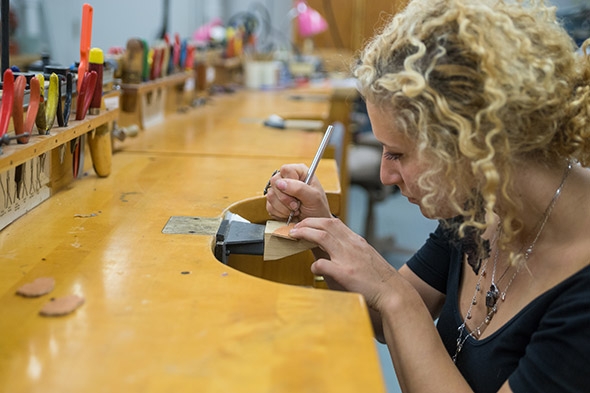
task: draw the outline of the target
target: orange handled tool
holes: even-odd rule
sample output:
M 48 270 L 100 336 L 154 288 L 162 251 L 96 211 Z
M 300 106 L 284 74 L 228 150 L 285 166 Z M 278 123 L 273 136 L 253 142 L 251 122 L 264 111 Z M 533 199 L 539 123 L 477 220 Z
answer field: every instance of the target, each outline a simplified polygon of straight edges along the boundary
M 14 76 L 12 70 L 8 67 L 3 74 L 2 99 L 0 113 L 0 137 L 2 137 L 6 134 L 12 113 L 13 102 L 14 96 Z
M 24 122 L 23 132 L 30 136 L 26 137 L 17 140 L 21 143 L 27 143 L 29 138 L 32 133 L 32 129 L 36 119 L 40 104 L 40 86 L 39 81 L 36 77 L 32 77 L 29 82 L 30 93 L 29 98 L 29 103 L 27 111 L 26 118 Z
M 14 95 L 12 111 L 13 124 L 15 133 L 15 135 L 23 137 L 18 138 L 18 143 L 27 144 L 31 135 L 32 127 L 35 122 L 36 117 L 39 106 L 40 95 L 39 90 L 39 81 L 34 76 L 30 80 L 30 91 L 28 108 L 26 114 L 26 121 L 24 118 L 24 98 L 26 86 L 26 77 L 23 75 L 18 75 L 14 84 Z
M 88 60 L 91 43 L 92 27 L 93 7 L 85 2 L 82 11 L 82 18 L 80 42 L 80 60 L 78 68 L 78 74 L 77 91 L 79 92 L 81 88 L 83 78 L 88 67 Z
M 15 133 L 15 135 L 22 135 L 24 132 L 23 103 L 24 105 L 24 95 L 26 87 L 26 79 L 24 75 L 18 75 L 15 80 L 14 85 L 14 95 L 12 111 L 13 124 Z M 28 138 L 20 138 L 19 141 L 20 143 L 24 143 L 28 142 Z

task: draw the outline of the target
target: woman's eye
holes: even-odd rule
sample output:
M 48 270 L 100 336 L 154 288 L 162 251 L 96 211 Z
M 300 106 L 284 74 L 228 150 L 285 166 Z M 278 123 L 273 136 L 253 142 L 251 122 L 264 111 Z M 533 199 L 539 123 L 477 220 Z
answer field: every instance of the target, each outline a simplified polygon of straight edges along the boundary
M 386 152 L 385 151 L 383 155 L 386 160 L 398 160 L 401 158 L 402 154 L 396 153 Z

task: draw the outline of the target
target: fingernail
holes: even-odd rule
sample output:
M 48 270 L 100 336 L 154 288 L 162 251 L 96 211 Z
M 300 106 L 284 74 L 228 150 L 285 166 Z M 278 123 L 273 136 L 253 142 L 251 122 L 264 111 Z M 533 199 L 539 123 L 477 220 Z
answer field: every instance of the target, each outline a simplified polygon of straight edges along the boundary
M 286 190 L 287 186 L 286 182 L 282 180 L 278 180 L 276 183 L 276 187 L 280 190 L 282 191 Z
M 291 210 L 296 211 L 294 210 L 298 210 L 299 206 L 299 204 L 298 203 L 294 201 L 295 202 L 291 202 L 290 205 Z

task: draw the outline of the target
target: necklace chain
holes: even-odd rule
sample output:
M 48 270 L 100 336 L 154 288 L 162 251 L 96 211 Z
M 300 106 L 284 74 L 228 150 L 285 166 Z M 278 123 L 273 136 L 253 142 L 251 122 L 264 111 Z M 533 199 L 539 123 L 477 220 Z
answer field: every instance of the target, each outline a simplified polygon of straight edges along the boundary
M 489 258 L 486 259 L 482 267 L 469 308 L 462 323 L 457 329 L 459 334 L 456 343 L 456 351 L 452 358 L 454 364 L 465 343 L 469 337 L 476 339 L 481 336 L 481 328 L 489 323 L 497 311 L 498 304 L 497 303 L 498 298 L 505 300 L 508 289 L 519 272 L 524 263 L 520 263 L 502 292 L 501 293 L 495 281 L 496 268 L 499 256 L 499 246 L 496 244 L 502 233 L 502 223 L 499 222 L 495 237 L 493 242 L 496 248 L 492 273 L 490 290 L 486 294 L 486 301 L 487 313 L 484 319 L 477 327 L 463 337 L 466 327 L 467 321 L 471 319 L 473 306 L 477 304 L 477 296 L 481 289 L 481 282 L 486 273 L 486 268 Z M 524 262 L 526 263 L 533 251 L 535 246 L 562 191 L 563 187 L 572 167 L 572 163 L 569 162 L 562 178 L 561 182 L 551 200 L 543 215 L 535 227 L 538 229 L 535 236 L 530 244 L 526 249 L 524 253 Z M 508 266 L 499 279 L 499 283 L 512 266 Z M 524 246 L 518 252 L 522 253 Z

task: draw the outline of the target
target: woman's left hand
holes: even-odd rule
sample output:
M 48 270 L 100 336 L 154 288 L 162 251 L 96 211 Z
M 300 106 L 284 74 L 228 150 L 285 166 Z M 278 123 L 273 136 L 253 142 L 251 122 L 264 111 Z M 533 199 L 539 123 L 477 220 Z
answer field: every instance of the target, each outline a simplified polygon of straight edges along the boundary
M 360 236 L 347 227 L 341 220 L 334 218 L 307 218 L 295 226 L 290 235 L 295 238 L 302 238 L 317 244 L 325 252 L 329 255 L 329 259 L 321 258 L 314 262 L 311 268 L 314 274 L 327 277 L 338 285 L 349 291 L 360 293 L 364 296 L 368 306 L 378 311 L 381 306 L 381 302 L 389 291 L 393 289 L 389 279 L 399 276 L 397 271 L 370 245 Z

